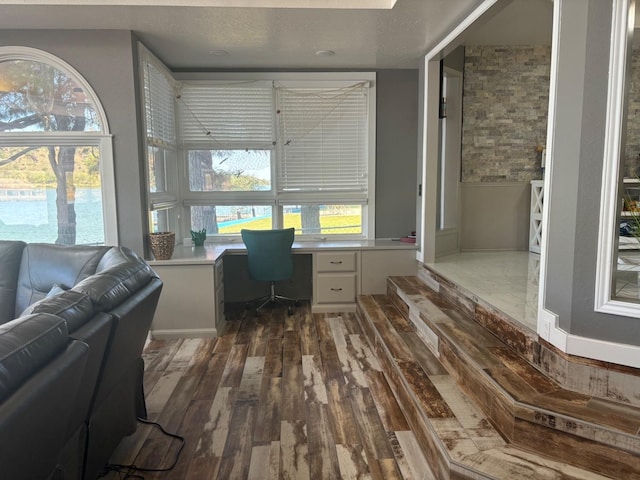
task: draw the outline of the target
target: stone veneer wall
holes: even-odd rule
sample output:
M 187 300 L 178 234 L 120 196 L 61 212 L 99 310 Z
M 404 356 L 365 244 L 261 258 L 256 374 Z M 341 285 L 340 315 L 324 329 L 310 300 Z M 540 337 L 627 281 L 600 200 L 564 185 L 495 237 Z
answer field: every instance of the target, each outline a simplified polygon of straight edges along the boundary
M 462 182 L 519 182 L 542 178 L 541 163 L 541 154 L 536 147 L 545 145 L 547 121 L 551 50 L 551 46 L 467 46 L 465 52 L 462 151 Z

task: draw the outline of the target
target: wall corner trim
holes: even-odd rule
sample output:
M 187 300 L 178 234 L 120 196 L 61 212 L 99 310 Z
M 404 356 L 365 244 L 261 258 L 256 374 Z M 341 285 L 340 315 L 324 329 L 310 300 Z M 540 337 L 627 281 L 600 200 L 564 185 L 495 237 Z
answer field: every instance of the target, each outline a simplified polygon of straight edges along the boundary
M 539 336 L 553 345 L 561 351 L 566 352 L 567 344 L 567 333 L 558 327 L 557 328 L 559 316 L 554 313 L 544 308 L 540 308 L 538 316 L 538 323 L 537 328 Z

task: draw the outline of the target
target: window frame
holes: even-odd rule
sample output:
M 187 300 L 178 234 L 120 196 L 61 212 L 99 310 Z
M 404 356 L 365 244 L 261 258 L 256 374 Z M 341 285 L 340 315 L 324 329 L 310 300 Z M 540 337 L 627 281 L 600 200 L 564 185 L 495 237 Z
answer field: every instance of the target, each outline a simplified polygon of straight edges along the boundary
M 361 82 L 368 82 L 369 93 L 368 99 L 367 170 L 367 201 L 362 203 L 361 234 L 297 234 L 296 238 L 301 241 L 315 241 L 330 238 L 335 241 L 346 240 L 369 240 L 375 237 L 375 217 L 376 107 L 376 72 L 315 72 L 281 73 L 264 72 L 256 73 L 207 72 L 173 73 L 175 81 L 210 83 L 225 81 L 256 81 L 269 80 L 288 87 L 335 88 Z M 338 192 L 330 192 L 278 193 L 278 180 L 277 169 L 278 157 L 277 146 L 272 146 L 271 177 L 271 191 L 229 192 L 190 192 L 188 181 L 188 150 L 211 149 L 206 143 L 182 145 L 180 137 L 180 125 L 178 124 L 179 164 L 178 169 L 181 173 L 179 198 L 182 206 L 181 218 L 185 245 L 190 243 L 189 233 L 191 224 L 190 206 L 207 205 L 267 205 L 272 207 L 272 220 L 273 228 L 281 228 L 283 223 L 283 206 L 292 204 L 343 205 L 351 204 L 349 196 Z M 223 234 L 207 235 L 207 240 L 211 242 L 224 242 L 237 241 L 239 235 Z M 274 121 L 275 139 L 280 134 L 274 107 Z M 274 106 L 276 106 L 274 87 Z
M 613 5 L 609 74 L 604 153 L 602 176 L 602 189 L 600 195 L 599 227 L 594 304 L 594 311 L 614 315 L 640 318 L 640 305 L 636 302 L 614 295 L 615 284 L 618 271 L 618 251 L 620 234 L 619 221 L 623 188 L 622 172 L 624 153 L 626 118 L 626 98 L 629 86 L 630 57 L 633 44 L 635 13 L 635 0 L 614 0 Z
M 139 91 L 141 106 L 141 116 L 144 151 L 144 177 L 147 202 L 148 223 L 147 232 L 153 232 L 153 212 L 158 212 L 164 219 L 158 231 L 180 230 L 180 218 L 179 197 L 180 193 L 179 182 L 178 160 L 179 154 L 177 143 L 177 125 L 175 97 L 171 98 L 173 109 L 174 144 L 167 142 L 150 142 L 147 134 L 149 127 L 146 111 L 145 78 L 145 62 L 151 63 L 165 77 L 171 86 L 175 86 L 175 80 L 172 72 L 142 43 L 138 42 Z M 166 181 L 166 190 L 157 192 L 151 192 L 149 170 L 149 148 L 155 148 L 162 151 L 165 159 L 163 175 Z
M 30 61 L 44 63 L 65 73 L 79 83 L 93 104 L 102 129 L 98 131 L 74 132 L 0 132 L 0 141 L 5 147 L 24 146 L 44 147 L 49 146 L 94 146 L 100 148 L 100 165 L 102 208 L 103 212 L 104 239 L 105 245 L 118 245 L 118 230 L 114 163 L 113 154 L 113 138 L 109 131 L 109 126 L 103 106 L 92 87 L 78 71 L 58 57 L 45 51 L 29 47 L 17 46 L 0 47 L 0 62 L 13 61 Z

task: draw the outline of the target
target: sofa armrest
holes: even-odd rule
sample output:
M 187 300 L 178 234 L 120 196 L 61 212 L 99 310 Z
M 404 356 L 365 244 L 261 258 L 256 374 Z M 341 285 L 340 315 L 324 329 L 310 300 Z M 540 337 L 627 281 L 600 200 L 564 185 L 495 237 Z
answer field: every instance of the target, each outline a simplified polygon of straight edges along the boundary
M 4 479 L 41 479 L 48 478 L 60 459 L 60 453 L 68 439 L 67 432 L 77 430 L 81 425 L 70 425 L 71 414 L 76 406 L 75 401 L 79 385 L 82 378 L 88 353 L 88 346 L 78 341 L 66 342 L 64 347 L 38 371 L 33 374 L 10 396 L 0 403 L 0 476 Z

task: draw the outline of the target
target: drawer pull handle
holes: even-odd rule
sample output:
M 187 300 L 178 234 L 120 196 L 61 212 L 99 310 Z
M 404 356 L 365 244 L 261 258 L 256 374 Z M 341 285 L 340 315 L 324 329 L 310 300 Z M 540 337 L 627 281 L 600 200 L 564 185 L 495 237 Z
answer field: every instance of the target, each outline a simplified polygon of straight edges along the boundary
M 344 289 L 340 288 L 331 288 L 332 291 L 341 291 Z
M 340 261 L 332 261 L 329 263 L 334 264 L 341 264 L 344 262 Z

